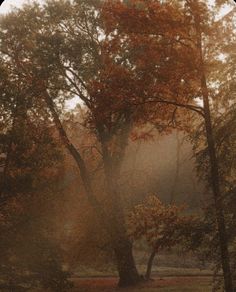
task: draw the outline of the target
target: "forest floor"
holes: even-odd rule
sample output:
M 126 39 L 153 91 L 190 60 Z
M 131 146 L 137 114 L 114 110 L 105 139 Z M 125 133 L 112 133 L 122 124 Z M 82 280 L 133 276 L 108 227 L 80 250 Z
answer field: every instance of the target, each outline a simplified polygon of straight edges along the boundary
M 136 287 L 132 288 L 117 288 L 117 283 L 118 279 L 114 277 L 107 277 L 85 278 L 73 278 L 74 285 L 73 292 L 113 292 L 117 291 L 124 292 L 154 292 L 158 291 L 163 292 L 208 292 L 212 291 L 211 284 L 211 277 L 205 276 L 184 276 L 170 277 L 164 276 L 166 277 L 154 277 L 153 281 L 146 282 L 141 284 Z

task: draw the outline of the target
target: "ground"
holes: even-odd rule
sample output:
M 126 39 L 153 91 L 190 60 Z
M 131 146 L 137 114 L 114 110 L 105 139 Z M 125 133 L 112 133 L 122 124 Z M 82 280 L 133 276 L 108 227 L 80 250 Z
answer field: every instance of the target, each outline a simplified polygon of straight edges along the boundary
M 154 292 L 158 291 L 163 292 L 208 292 L 212 291 L 211 284 L 211 277 L 205 276 L 181 276 L 177 277 L 157 277 L 153 279 L 153 281 L 139 285 L 138 287 L 132 288 L 127 288 L 117 289 L 117 278 L 113 277 L 102 278 L 73 278 L 74 286 L 73 292 L 92 292 L 90 291 L 99 292 L 113 292 L 117 291 L 128 292 Z

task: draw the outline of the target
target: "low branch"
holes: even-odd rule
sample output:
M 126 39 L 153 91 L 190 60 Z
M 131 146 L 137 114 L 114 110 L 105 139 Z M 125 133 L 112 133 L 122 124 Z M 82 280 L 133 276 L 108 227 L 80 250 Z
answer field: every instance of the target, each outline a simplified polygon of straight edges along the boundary
M 163 103 L 176 106 L 179 107 L 185 108 L 196 112 L 202 116 L 203 117 L 205 117 L 203 108 L 198 106 L 191 105 L 178 103 L 179 102 L 164 100 L 160 100 L 156 101 L 159 103 Z
M 180 107 L 188 109 L 198 113 L 199 114 L 204 118 L 205 118 L 204 109 L 202 107 L 198 106 L 191 105 L 187 104 L 182 104 L 175 101 L 160 99 L 149 99 L 149 100 L 135 104 L 134 103 L 132 104 L 137 106 L 150 103 L 160 103 L 172 105 L 177 106 L 175 107 Z

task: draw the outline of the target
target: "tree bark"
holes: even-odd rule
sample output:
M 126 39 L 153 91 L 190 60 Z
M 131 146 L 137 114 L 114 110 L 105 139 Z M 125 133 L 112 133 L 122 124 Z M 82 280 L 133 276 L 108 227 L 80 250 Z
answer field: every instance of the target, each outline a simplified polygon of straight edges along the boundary
M 216 151 L 214 138 L 212 125 L 210 108 L 209 101 L 209 96 L 204 66 L 204 61 L 202 49 L 202 36 L 200 24 L 201 23 L 199 14 L 196 12 L 197 10 L 192 1 L 190 3 L 192 11 L 194 17 L 195 25 L 197 36 L 197 47 L 199 55 L 199 72 L 201 80 L 201 88 L 202 92 L 205 122 L 206 135 L 210 162 L 211 180 L 211 185 L 214 198 L 216 215 L 216 219 L 217 223 L 220 247 L 221 259 L 224 280 L 225 292 L 234 292 L 233 286 L 232 277 L 230 266 L 230 262 L 228 246 L 228 236 L 227 236 L 225 219 L 224 210 L 224 204 L 221 193 L 220 188 L 219 169 Z
M 117 264 L 117 267 L 119 275 L 119 284 L 118 282 L 119 287 L 124 287 L 136 285 L 140 280 L 140 277 L 136 268 L 132 252 L 132 245 L 127 236 L 119 239 L 114 249 L 114 252 Z
M 153 250 L 150 256 L 148 261 L 147 268 L 146 272 L 145 277 L 146 280 L 150 280 L 151 273 L 153 264 L 153 261 L 156 255 L 156 250 Z
M 221 195 L 219 181 L 219 174 L 218 163 L 216 155 L 215 144 L 212 129 L 211 117 L 209 107 L 209 103 L 206 85 L 206 81 L 204 75 L 202 78 L 202 84 L 204 92 L 204 98 L 205 120 L 205 124 L 207 139 L 208 149 L 210 161 L 211 178 L 211 182 L 215 205 L 216 217 L 218 227 L 218 231 L 220 244 L 221 260 L 224 278 L 224 284 L 226 292 L 233 292 L 233 286 L 230 265 L 230 261 L 228 247 L 228 236 L 227 236 L 225 219 L 224 210 L 224 203 Z
M 96 126 L 98 130 L 98 139 L 101 143 L 102 155 L 104 167 L 107 199 L 108 205 L 107 209 L 113 231 L 112 233 L 114 250 L 114 254 L 115 256 L 119 274 L 119 286 L 122 287 L 134 285 L 138 283 L 141 278 L 138 273 L 135 263 L 132 250 L 132 245 L 126 231 L 125 222 L 125 217 L 120 189 L 118 182 L 120 178 L 120 172 L 128 141 L 130 131 L 132 127 L 131 113 L 127 108 L 122 127 L 116 137 L 116 144 L 118 147 L 118 152 L 117 150 L 113 152 L 108 143 L 114 138 L 114 133 L 109 132 L 98 123 Z

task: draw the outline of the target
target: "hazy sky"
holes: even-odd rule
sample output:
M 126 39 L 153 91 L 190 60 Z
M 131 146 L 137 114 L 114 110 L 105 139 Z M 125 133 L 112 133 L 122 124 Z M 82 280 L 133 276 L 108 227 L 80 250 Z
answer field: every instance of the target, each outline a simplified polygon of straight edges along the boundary
M 18 7 L 19 7 L 23 4 L 22 3 L 28 2 L 25 0 L 6 0 L 1 4 L 0 11 L 1 13 L 5 13 L 9 11 L 9 9 L 10 11 L 12 6 L 15 7 L 13 6 Z

